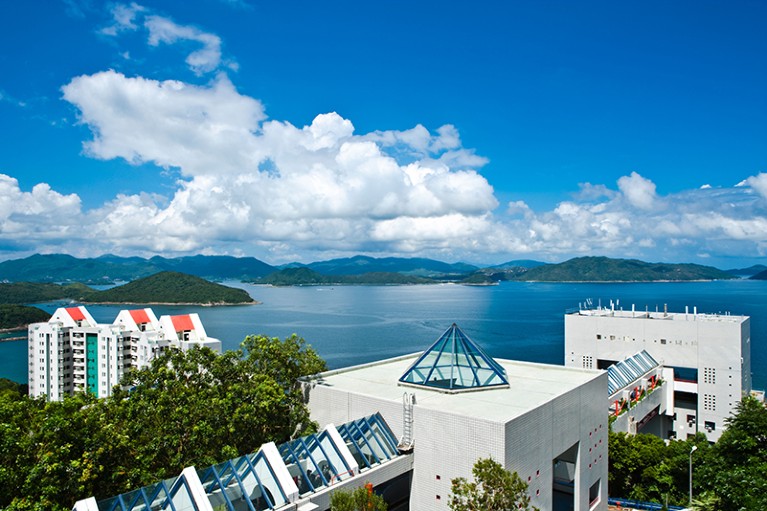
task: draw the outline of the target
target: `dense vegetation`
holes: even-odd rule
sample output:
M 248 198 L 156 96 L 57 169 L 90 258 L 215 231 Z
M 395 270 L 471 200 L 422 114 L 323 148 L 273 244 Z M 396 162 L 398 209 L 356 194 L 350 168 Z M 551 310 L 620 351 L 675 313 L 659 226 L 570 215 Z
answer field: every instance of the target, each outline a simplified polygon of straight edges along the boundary
M 91 496 L 102 499 L 177 475 L 187 466 L 204 467 L 245 453 L 254 452 L 265 442 L 279 442 L 314 431 L 298 380 L 303 375 L 314 374 L 325 369 L 324 361 L 300 338 L 295 336 L 282 340 L 260 336 L 248 336 L 239 351 L 218 355 L 209 350 L 171 351 L 154 360 L 151 367 L 131 373 L 122 383 L 133 386 L 130 391 L 119 390 L 110 398 L 98 400 L 89 395 L 79 394 L 64 401 L 47 403 L 42 399 L 32 400 L 13 389 L 0 391 L 0 509 L 69 510 L 77 500 Z
M 15 282 L 17 283 L 0 283 L 0 303 L 7 304 L 17 304 L 36 303 L 64 299 L 79 300 L 93 292 L 93 289 L 81 284 L 74 284 L 62 285 L 46 283 Z
M 427 277 L 440 277 L 446 275 L 452 275 L 459 278 L 477 270 L 478 267 L 463 263 L 450 263 L 424 258 L 399 258 L 395 257 L 377 258 L 360 255 L 348 258 L 343 258 L 311 263 L 305 266 L 324 275 L 357 275 L 373 273 L 399 273 L 416 276 Z
M 90 284 L 104 284 L 122 281 L 130 281 L 164 271 L 175 271 L 203 277 L 222 279 L 238 279 L 257 278 L 273 272 L 275 268 L 257 259 L 250 257 L 237 258 L 228 256 L 192 256 L 169 259 L 157 256 L 147 259 L 136 257 L 122 257 L 107 255 L 96 258 L 81 259 L 61 254 L 34 255 L 27 258 L 0 262 L 0 280 L 40 282 L 80 282 Z
M 764 270 L 750 277 L 750 279 L 755 280 L 767 280 L 767 270 Z
M 34 303 L 64 299 L 87 303 L 183 303 L 206 304 L 236 304 L 253 303 L 254 301 L 246 291 L 213 283 L 197 277 L 174 272 L 163 272 L 107 290 L 98 291 L 81 284 L 62 285 L 46 283 L 10 283 L 0 284 L 0 300 L 5 303 L 14 304 Z
M 506 280 L 543 281 L 551 282 L 566 281 L 680 281 L 725 279 L 756 274 L 759 267 L 724 272 L 712 267 L 690 264 L 648 263 L 636 260 L 614 259 L 603 257 L 580 257 L 558 264 L 547 264 L 530 260 L 513 261 L 486 268 L 480 268 L 464 263 L 448 263 L 425 258 L 379 258 L 357 256 L 303 264 L 293 263 L 277 268 L 252 257 L 206 256 L 201 255 L 168 259 L 159 256 L 146 259 L 136 257 L 126 258 L 109 255 L 91 259 L 79 259 L 65 255 L 35 255 L 25 259 L 0 262 L 0 280 L 39 282 L 76 282 L 99 284 L 134 280 L 165 271 L 172 271 L 213 279 L 236 279 L 278 285 L 345 284 L 403 284 L 443 282 L 447 281 L 471 284 L 490 284 Z
M 246 291 L 225 286 L 207 281 L 201 278 L 181 273 L 165 271 L 127 284 L 102 291 L 94 292 L 82 301 L 93 303 L 177 303 L 222 304 L 232 304 L 253 303 L 253 300 Z
M 473 482 L 461 477 L 452 479 L 451 495 L 448 505 L 452 511 L 503 511 L 520 509 L 530 511 L 539 511 L 534 506 L 530 506 L 530 497 L 527 492 L 528 484 L 515 472 L 509 472 L 499 463 L 490 458 L 479 458 L 472 467 Z
M 323 275 L 306 267 L 287 268 L 271 274 L 259 280 L 258 283 L 279 286 L 324 285 L 358 285 L 365 284 L 369 285 L 392 284 L 416 284 L 435 283 L 429 279 L 397 273 L 377 272 L 354 275 Z
M 639 260 L 613 259 L 605 257 L 580 257 L 558 264 L 553 264 L 532 268 L 520 276 L 517 280 L 532 281 L 551 281 L 555 282 L 574 281 L 639 281 L 643 282 L 660 281 L 680 281 L 703 280 L 732 279 L 733 275 L 712 267 L 692 264 L 647 263 Z
M 623 433 L 610 433 L 609 446 L 609 494 L 614 497 L 621 497 L 639 500 L 661 502 L 682 506 L 687 505 L 689 497 L 689 457 L 693 446 L 698 446 L 693 455 L 693 493 L 701 501 L 720 511 L 761 511 L 767 508 L 767 408 L 753 397 L 746 397 L 739 403 L 733 416 L 726 420 L 727 429 L 716 444 L 710 445 L 702 433 L 688 440 L 671 442 L 667 445 L 659 438 L 649 435 L 630 436 Z
M 342 490 L 337 490 L 331 493 L 330 498 L 330 511 L 387 511 L 388 507 L 383 497 L 373 492 L 372 484 L 368 483 L 366 485 L 350 491 Z
M 50 314 L 38 308 L 29 306 L 19 305 L 10 305 L 4 304 L 0 306 L 0 329 L 8 329 L 23 328 L 31 323 L 48 321 Z

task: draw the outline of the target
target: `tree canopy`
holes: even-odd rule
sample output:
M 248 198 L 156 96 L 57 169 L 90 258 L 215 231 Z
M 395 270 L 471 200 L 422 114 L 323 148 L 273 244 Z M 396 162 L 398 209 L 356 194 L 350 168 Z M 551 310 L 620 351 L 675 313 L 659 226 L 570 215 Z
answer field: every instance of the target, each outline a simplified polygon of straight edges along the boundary
M 767 408 L 755 398 L 747 396 L 736 406 L 734 414 L 726 420 L 727 428 L 715 444 L 711 446 L 702 432 L 685 441 L 673 441 L 667 444 L 657 437 L 641 434 L 633 436 L 622 433 L 609 433 L 609 493 L 613 496 L 645 501 L 664 502 L 674 505 L 687 506 L 689 499 L 689 462 L 693 445 L 698 447 L 692 454 L 694 509 L 716 509 L 720 511 L 758 511 L 767 509 Z
M 342 490 L 337 490 L 330 494 L 330 511 L 387 511 L 388 507 L 382 497 L 373 492 L 372 484 L 368 483 L 366 485 L 350 491 Z
M 491 458 L 480 458 L 475 463 L 472 470 L 474 481 L 469 481 L 461 477 L 452 480 L 452 492 L 449 502 L 450 509 L 454 511 L 505 511 L 514 509 L 531 510 L 538 510 L 530 505 L 530 498 L 527 492 L 528 484 L 519 477 L 516 472 L 510 472 Z
M 92 495 L 99 499 L 128 491 L 179 474 L 184 467 L 194 465 L 200 468 L 243 454 L 256 451 L 262 444 L 271 441 L 280 442 L 315 431 L 297 378 L 325 370 L 325 362 L 299 337 L 295 335 L 284 340 L 259 336 L 247 336 L 240 350 L 219 355 L 207 349 L 168 350 L 153 361 L 150 367 L 130 373 L 110 398 L 99 400 L 87 394 L 78 394 L 59 402 L 47 402 L 10 392 L 0 392 L 0 508 L 9 510 L 30 509 L 69 509 L 78 500 Z

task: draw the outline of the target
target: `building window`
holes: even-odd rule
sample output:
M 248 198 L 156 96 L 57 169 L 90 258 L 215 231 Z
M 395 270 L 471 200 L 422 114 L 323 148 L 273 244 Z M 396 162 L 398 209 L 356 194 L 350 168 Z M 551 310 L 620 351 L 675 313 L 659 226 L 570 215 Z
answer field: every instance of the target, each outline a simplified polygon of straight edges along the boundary
M 716 369 L 714 368 L 704 368 L 704 372 L 703 379 L 704 383 L 711 384 L 715 384 L 716 382 Z
M 583 356 L 582 359 L 582 364 L 584 368 L 592 369 L 593 367 L 593 357 L 591 356 Z
M 592 509 L 600 502 L 600 480 L 598 480 L 589 488 L 589 508 Z
M 704 394 L 704 398 L 703 402 L 704 406 L 704 410 L 709 411 L 716 411 L 716 396 L 714 395 L 708 394 Z
M 716 426 L 714 422 L 712 421 L 705 421 L 704 423 L 705 429 L 709 432 L 714 431 L 716 428 Z

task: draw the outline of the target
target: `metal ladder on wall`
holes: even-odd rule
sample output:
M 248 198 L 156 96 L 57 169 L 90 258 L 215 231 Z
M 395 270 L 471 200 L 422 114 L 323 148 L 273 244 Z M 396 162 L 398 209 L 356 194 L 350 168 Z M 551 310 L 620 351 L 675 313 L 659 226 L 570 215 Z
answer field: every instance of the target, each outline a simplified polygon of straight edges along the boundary
M 398 450 L 403 453 L 407 453 L 412 451 L 414 446 L 413 431 L 413 409 L 415 402 L 415 394 L 406 392 L 403 395 L 403 434 L 398 445 Z

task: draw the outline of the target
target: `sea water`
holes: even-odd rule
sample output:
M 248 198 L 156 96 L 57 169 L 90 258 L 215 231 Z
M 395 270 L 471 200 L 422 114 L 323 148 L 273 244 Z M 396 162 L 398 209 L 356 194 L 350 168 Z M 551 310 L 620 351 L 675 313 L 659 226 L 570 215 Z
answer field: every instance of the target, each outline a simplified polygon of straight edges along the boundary
M 505 282 L 495 286 L 466 286 L 458 285 L 269 287 L 230 282 L 226 284 L 246 289 L 260 304 L 256 305 L 213 307 L 189 306 L 153 306 L 156 315 L 198 313 L 209 336 L 221 339 L 224 349 L 237 349 L 246 335 L 255 334 L 284 337 L 295 333 L 305 338 L 333 369 L 424 350 L 454 322 L 492 356 L 528 361 L 564 364 L 564 313 L 589 299 L 595 305 L 619 301 L 616 308 L 660 311 L 683 312 L 686 305 L 703 313 L 728 313 L 751 316 L 751 351 L 754 388 L 767 389 L 767 281 L 728 281 L 676 283 L 541 283 Z M 0 376 L 21 382 L 27 382 L 26 341 L 0 342 Z M 89 305 L 88 309 L 97 321 L 111 323 L 124 305 Z M 49 312 L 70 304 L 63 301 L 36 305 Z

